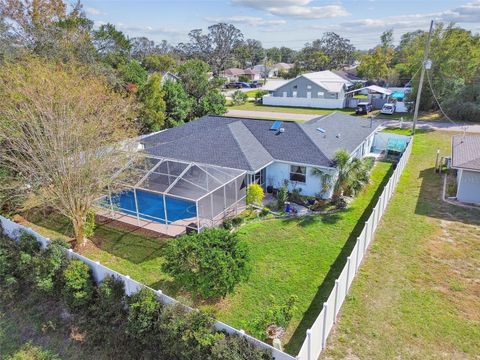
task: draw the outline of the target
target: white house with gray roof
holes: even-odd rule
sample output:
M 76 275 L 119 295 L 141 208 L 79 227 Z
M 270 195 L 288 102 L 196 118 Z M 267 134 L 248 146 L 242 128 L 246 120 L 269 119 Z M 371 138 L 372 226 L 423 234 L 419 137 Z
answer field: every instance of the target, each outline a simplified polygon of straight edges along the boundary
M 314 196 L 321 193 L 324 198 L 331 198 L 331 190 L 322 194 L 322 184 L 320 176 L 314 174 L 313 169 L 319 169 L 335 177 L 336 170 L 333 161 L 336 150 L 345 149 L 353 156 L 362 157 L 370 153 L 375 135 L 381 125 L 378 121 L 355 117 L 339 113 L 333 113 L 304 123 L 275 121 L 216 116 L 206 116 L 186 124 L 144 137 L 141 142 L 146 153 L 152 156 L 245 171 L 247 175 L 245 184 L 256 182 L 265 187 L 278 188 L 287 180 L 290 190 L 296 188 L 301 189 L 301 195 Z
M 353 83 L 346 79 L 330 71 L 324 71 L 314 72 L 301 75 L 281 85 L 263 97 L 263 105 L 301 107 L 322 108 L 332 109 L 339 108 L 344 108 L 346 105 L 346 93 Z
M 452 137 L 452 168 L 457 169 L 457 200 L 462 202 L 469 203 L 480 204 L 480 135 L 456 135 Z

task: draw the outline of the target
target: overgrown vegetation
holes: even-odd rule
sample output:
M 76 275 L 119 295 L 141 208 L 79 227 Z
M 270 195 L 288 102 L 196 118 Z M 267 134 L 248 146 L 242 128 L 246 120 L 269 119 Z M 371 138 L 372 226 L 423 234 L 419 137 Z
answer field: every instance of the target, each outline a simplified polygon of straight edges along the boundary
M 38 260 L 50 258 L 59 245 L 53 244 L 46 250 L 41 250 L 35 238 L 27 233 L 22 234 L 19 241 L 15 242 L 0 233 L 0 296 L 4 305 L 15 304 L 19 298 L 30 297 L 35 298 L 37 302 L 49 301 L 52 305 L 50 316 L 65 322 L 69 322 L 82 339 L 82 347 L 87 347 L 95 354 L 96 347 L 103 358 L 114 358 L 128 359 L 134 357 L 176 359 L 212 359 L 221 360 L 240 359 L 244 360 L 257 359 L 271 359 L 267 352 L 255 348 L 247 342 L 214 330 L 213 317 L 200 311 L 189 311 L 182 306 L 162 305 L 151 290 L 145 289 L 131 296 L 126 296 L 121 281 L 107 277 L 99 286 L 94 283 L 88 266 L 79 260 L 69 260 L 62 256 L 63 269 L 60 273 L 57 262 L 43 262 Z M 61 276 L 52 277 L 53 287 L 62 291 L 46 294 L 43 286 L 38 288 L 34 286 L 38 273 L 55 274 L 61 273 Z M 55 359 L 53 354 L 26 346 L 21 352 L 43 355 L 48 359 Z M 55 327 L 54 323 L 49 323 L 48 327 Z

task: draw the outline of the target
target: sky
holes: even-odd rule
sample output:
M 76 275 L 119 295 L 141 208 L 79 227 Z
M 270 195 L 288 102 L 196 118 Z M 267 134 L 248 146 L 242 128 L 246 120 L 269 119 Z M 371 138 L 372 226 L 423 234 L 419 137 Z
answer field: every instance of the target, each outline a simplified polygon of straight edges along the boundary
M 331 31 L 349 39 L 359 49 L 369 49 L 376 45 L 382 32 L 390 28 L 394 30 L 394 38 L 397 43 L 403 33 L 420 29 L 428 31 L 430 20 L 449 22 L 454 22 L 461 27 L 480 33 L 480 0 L 343 0 L 183 0 L 83 0 L 84 9 L 90 19 L 95 21 L 96 26 L 106 23 L 111 23 L 131 37 L 145 36 L 157 42 L 166 40 L 174 44 L 187 40 L 189 31 L 193 29 L 204 29 L 213 24 L 220 22 L 232 23 L 242 31 L 245 39 L 252 38 L 262 41 L 264 47 L 285 46 L 300 50 L 305 43 L 319 38 L 324 32 Z

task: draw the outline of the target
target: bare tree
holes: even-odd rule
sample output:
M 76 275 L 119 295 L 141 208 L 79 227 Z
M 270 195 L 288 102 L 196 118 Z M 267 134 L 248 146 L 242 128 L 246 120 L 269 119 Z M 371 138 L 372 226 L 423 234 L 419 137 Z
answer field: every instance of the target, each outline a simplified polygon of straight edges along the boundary
M 109 186 L 113 192 L 118 189 L 113 175 L 127 164 L 133 152 L 125 151 L 128 141 L 136 133 L 132 126 L 131 114 L 132 106 L 129 100 L 108 89 L 101 78 L 89 75 L 87 71 L 79 67 L 47 63 L 36 59 L 31 59 L 15 64 L 7 64 L 0 69 L 0 165 L 10 169 L 27 194 L 26 208 L 39 205 L 51 207 L 71 220 L 78 245 L 85 244 L 84 229 L 87 212 Z

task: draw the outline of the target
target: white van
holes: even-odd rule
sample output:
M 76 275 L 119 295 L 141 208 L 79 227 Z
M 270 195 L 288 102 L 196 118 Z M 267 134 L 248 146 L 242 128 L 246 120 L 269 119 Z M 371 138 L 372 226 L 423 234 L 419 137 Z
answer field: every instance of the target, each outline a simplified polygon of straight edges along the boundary
M 395 105 L 391 103 L 385 103 L 382 108 L 381 111 L 382 114 L 386 114 L 390 115 L 394 114 L 395 110 Z

